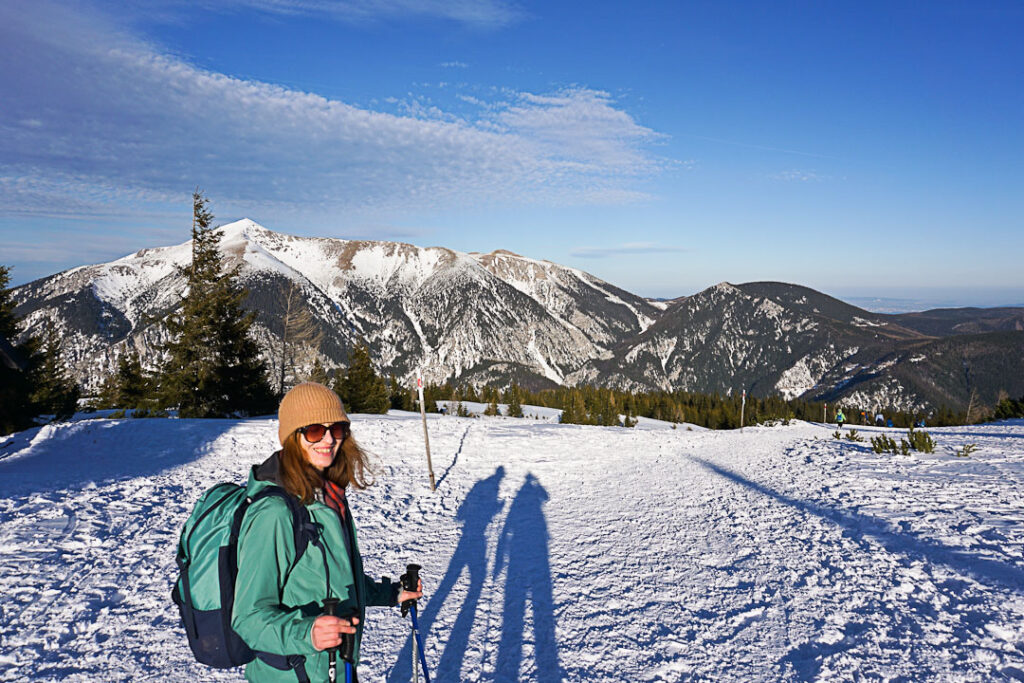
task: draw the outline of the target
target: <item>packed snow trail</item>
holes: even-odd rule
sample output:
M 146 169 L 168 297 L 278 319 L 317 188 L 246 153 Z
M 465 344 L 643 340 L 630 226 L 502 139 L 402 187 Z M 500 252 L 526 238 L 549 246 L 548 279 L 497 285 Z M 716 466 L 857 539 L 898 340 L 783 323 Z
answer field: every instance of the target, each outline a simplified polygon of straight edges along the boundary
M 438 491 L 429 492 L 418 415 L 355 416 L 353 432 L 376 458 L 376 485 L 350 496 L 368 573 L 397 577 L 409 561 L 421 564 L 426 593 L 419 616 L 434 681 L 581 681 L 1024 680 L 1024 421 L 930 431 L 939 443 L 935 455 L 875 456 L 865 444 L 831 439 L 834 427 L 802 424 L 728 432 L 676 429 L 647 420 L 634 430 L 551 424 L 547 421 L 431 416 L 430 427 Z M 86 420 L 0 438 L 0 680 L 139 681 L 241 680 L 241 670 L 215 671 L 193 662 L 169 595 L 178 531 L 199 494 L 217 481 L 243 481 L 249 465 L 262 460 L 276 443 L 275 421 L 143 420 Z M 368 616 L 360 678 L 368 682 L 410 680 L 409 624 L 396 610 L 371 609 Z M 955 458 L 951 451 L 969 442 L 980 447 L 970 458 Z M 867 437 L 880 430 L 856 428 Z

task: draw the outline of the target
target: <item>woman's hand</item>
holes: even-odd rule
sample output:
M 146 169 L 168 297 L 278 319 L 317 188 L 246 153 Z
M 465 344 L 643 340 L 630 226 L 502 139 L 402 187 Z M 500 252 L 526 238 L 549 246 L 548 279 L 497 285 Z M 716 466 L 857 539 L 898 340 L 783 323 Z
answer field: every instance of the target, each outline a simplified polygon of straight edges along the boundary
M 397 603 L 399 605 L 408 600 L 417 600 L 423 596 L 423 591 L 422 580 L 419 580 L 418 585 L 418 590 L 414 592 L 403 590 L 398 594 Z
M 323 615 L 315 620 L 312 629 L 312 642 L 315 649 L 320 651 L 339 646 L 341 642 L 341 634 L 352 634 L 356 632 L 356 625 L 359 621 L 356 616 L 349 619 L 335 616 Z

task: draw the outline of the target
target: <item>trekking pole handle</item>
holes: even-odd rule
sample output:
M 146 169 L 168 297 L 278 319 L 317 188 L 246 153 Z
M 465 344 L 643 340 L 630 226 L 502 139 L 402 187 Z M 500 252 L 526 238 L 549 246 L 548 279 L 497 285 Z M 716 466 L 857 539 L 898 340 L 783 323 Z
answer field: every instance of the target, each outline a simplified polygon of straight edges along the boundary
M 409 592 L 417 592 L 419 585 L 419 572 L 422 567 L 417 564 L 407 564 L 406 573 L 401 576 L 400 580 L 402 589 Z M 406 600 L 401 605 L 401 616 L 405 617 L 411 607 L 415 606 L 417 600 Z
M 337 647 L 328 648 L 329 658 L 329 666 L 328 675 L 330 683 L 335 683 L 337 675 L 336 670 L 336 659 Z M 338 598 L 326 598 L 322 604 L 324 614 L 330 616 L 334 616 L 339 600 Z
M 341 643 L 338 649 L 340 657 L 346 662 L 350 664 L 354 663 L 356 637 L 356 633 L 343 633 L 341 636 Z M 354 608 L 346 617 L 350 623 L 354 623 L 354 620 L 359 617 L 359 611 Z

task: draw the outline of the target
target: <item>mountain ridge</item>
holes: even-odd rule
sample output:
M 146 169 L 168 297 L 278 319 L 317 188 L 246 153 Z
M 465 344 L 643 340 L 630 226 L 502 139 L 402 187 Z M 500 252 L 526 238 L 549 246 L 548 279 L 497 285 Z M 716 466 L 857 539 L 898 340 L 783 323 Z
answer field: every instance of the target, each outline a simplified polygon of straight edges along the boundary
M 640 390 L 677 390 L 728 393 L 744 388 L 754 394 L 782 393 L 785 397 L 855 401 L 912 410 L 965 402 L 972 382 L 991 400 L 1001 391 L 1024 395 L 1024 380 L 1008 376 L 999 356 L 1024 359 L 1024 311 L 1006 308 L 993 311 L 961 309 L 904 314 L 875 314 L 801 285 L 775 282 L 719 283 L 695 294 L 663 302 L 642 298 L 581 270 L 499 249 L 487 254 L 394 242 L 294 236 L 272 231 L 247 218 L 222 226 L 220 248 L 250 294 L 245 306 L 257 313 L 253 332 L 266 358 L 273 360 L 281 344 L 283 299 L 295 290 L 325 339 L 321 347 L 307 352 L 300 365 L 308 368 L 317 358 L 328 368 L 342 365 L 354 343 L 365 340 L 380 371 L 405 378 L 421 370 L 428 381 L 454 380 L 477 384 L 518 382 L 532 388 L 585 383 Z M 191 259 L 190 241 L 177 245 L 143 249 L 108 263 L 77 267 L 15 288 L 13 293 L 31 334 L 48 318 L 58 325 L 74 374 L 88 390 L 94 390 L 129 345 L 152 367 L 159 363 L 158 348 L 165 335 L 158 321 L 176 307 L 187 286 L 179 270 Z M 956 378 L 953 349 L 985 349 L 983 366 L 1001 374 Z M 952 335 L 960 342 L 937 344 Z M 929 363 L 910 360 L 924 353 Z M 944 358 L 937 366 L 928 354 Z

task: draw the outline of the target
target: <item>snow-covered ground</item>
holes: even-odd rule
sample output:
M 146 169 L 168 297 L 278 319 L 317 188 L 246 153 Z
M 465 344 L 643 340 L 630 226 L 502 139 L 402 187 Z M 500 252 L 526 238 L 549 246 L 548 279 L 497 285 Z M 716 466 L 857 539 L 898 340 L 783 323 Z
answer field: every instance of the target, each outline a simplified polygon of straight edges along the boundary
M 716 432 L 646 423 L 635 429 L 559 425 L 543 419 L 429 417 L 437 492 L 429 492 L 419 415 L 355 416 L 353 432 L 377 456 L 377 485 L 351 496 L 369 572 L 397 577 L 409 561 L 421 563 L 428 597 L 420 609 L 434 681 L 567 681 L 1024 680 L 1024 421 L 930 431 L 939 444 L 935 455 L 877 456 L 864 445 L 830 438 L 834 427 L 805 424 Z M 273 420 L 87 420 L 36 429 L 0 441 L 0 681 L 241 681 L 241 671 L 214 671 L 193 662 L 170 597 L 177 533 L 200 491 L 221 480 L 239 480 L 277 444 Z M 410 680 L 408 626 L 394 609 L 370 612 L 360 679 L 367 682 Z M 966 442 L 980 447 L 967 459 L 951 455 Z

